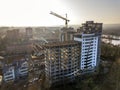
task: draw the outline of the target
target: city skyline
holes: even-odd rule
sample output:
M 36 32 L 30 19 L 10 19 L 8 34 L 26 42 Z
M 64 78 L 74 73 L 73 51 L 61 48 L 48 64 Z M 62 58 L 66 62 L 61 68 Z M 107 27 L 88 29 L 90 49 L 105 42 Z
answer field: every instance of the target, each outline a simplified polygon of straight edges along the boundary
M 120 11 L 119 13 L 120 7 L 120 1 L 118 0 L 9 0 L 11 1 L 5 0 L 0 0 L 0 10 L 1 12 L 0 17 L 1 23 L 0 21 L 0 26 L 47 26 L 60 25 L 64 25 L 64 21 L 49 14 L 51 10 L 63 16 L 65 16 L 66 12 L 68 15 L 68 19 L 70 19 L 69 25 L 71 25 L 75 24 L 79 25 L 84 22 L 88 20 L 93 20 L 96 22 L 102 22 L 105 24 L 120 24 Z

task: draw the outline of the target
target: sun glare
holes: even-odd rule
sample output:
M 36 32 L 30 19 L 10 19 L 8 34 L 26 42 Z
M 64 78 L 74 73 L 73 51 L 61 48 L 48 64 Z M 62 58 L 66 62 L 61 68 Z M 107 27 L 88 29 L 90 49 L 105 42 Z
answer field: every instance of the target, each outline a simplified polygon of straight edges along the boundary
M 65 14 L 66 13 L 66 9 L 63 3 L 59 0 L 0 0 L 0 12 L 1 10 L 0 21 L 1 19 L 0 25 L 11 26 L 41 26 L 56 25 L 60 25 L 64 24 L 63 21 L 64 20 L 61 20 L 49 14 L 51 12 L 49 11 L 54 11 L 61 14 Z

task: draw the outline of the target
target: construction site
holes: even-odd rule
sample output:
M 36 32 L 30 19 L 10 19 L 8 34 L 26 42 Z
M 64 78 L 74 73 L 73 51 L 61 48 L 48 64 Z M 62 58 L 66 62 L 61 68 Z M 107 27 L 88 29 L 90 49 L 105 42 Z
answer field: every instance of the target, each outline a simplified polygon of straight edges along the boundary
M 75 72 L 77 72 L 79 68 L 79 64 L 80 52 L 80 44 L 78 42 L 72 41 L 66 41 L 64 42 L 59 42 L 53 43 L 49 44 L 51 43 L 45 45 L 45 67 L 46 79 L 50 85 L 63 84 L 63 83 L 72 82 L 75 80 Z
M 31 28 L 29 27 L 25 29 L 25 33 L 21 33 L 17 36 L 21 36 L 22 38 L 19 37 L 18 39 L 14 40 L 14 43 L 10 42 L 9 43 L 9 45 L 6 45 L 6 61 L 9 62 L 13 63 L 15 56 L 17 55 L 17 57 L 15 60 L 18 60 L 18 56 L 21 54 L 25 55 L 25 59 L 27 63 L 25 67 L 23 67 L 24 70 L 24 68 L 28 71 L 25 71 L 28 79 L 26 80 L 27 82 L 24 88 L 25 88 L 30 85 L 34 85 L 34 82 L 39 83 L 40 83 L 40 86 L 48 87 L 49 88 L 53 86 L 62 85 L 64 85 L 68 83 L 73 83 L 75 82 L 77 77 L 81 77 L 83 75 L 96 71 L 100 61 L 100 47 L 101 39 L 102 27 L 102 23 L 94 23 L 94 21 L 87 21 L 83 23 L 81 27 L 76 30 L 75 28 L 69 27 L 68 26 L 69 19 L 67 19 L 67 15 L 66 13 L 66 17 L 62 17 L 62 16 L 54 12 L 49 13 L 65 21 L 65 27 L 60 27 L 62 28 L 53 30 L 53 28 L 39 28 L 35 29 L 40 31 L 34 33 L 34 29 Z M 10 39 L 14 38 L 12 34 L 16 34 L 16 38 L 19 31 L 18 29 L 17 31 L 13 30 L 14 31 L 9 31 L 7 32 L 8 36 L 7 35 L 8 42 L 10 36 Z M 13 68 L 12 69 L 12 77 L 13 75 L 12 80 L 15 81 L 21 74 L 22 73 L 14 74 L 14 72 L 18 70 Z M 5 72 L 4 76 L 2 77 L 4 77 L 9 74 Z M 10 61 L 9 57 L 11 56 L 13 57 Z M 6 69 L 5 69 L 7 71 L 11 71 Z
M 70 28 L 68 28 L 68 22 L 71 21 L 67 19 L 67 15 L 66 18 L 65 18 L 53 12 L 49 13 L 61 19 L 65 20 L 65 27 L 61 29 L 61 36 L 60 41 L 52 43 L 49 42 L 44 45 L 45 64 L 45 68 L 46 80 L 50 86 L 55 86 L 55 85 L 67 83 L 74 82 L 76 76 L 87 73 L 94 72 L 96 71 L 100 61 L 100 40 L 102 29 L 102 23 L 94 23 L 94 21 L 86 21 L 86 23 L 83 23 L 81 28 L 76 31 L 74 29 Z

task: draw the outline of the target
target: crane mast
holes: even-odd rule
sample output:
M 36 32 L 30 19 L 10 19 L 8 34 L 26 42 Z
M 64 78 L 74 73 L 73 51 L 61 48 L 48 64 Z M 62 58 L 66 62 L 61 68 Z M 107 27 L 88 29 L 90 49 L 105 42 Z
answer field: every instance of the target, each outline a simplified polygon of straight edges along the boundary
M 66 18 L 61 16 L 62 15 L 60 15 L 56 13 L 51 11 L 50 14 L 54 15 L 55 16 L 64 20 L 65 20 L 65 25 L 67 29 L 68 27 L 68 22 L 71 21 L 67 19 L 67 15 L 66 13 Z

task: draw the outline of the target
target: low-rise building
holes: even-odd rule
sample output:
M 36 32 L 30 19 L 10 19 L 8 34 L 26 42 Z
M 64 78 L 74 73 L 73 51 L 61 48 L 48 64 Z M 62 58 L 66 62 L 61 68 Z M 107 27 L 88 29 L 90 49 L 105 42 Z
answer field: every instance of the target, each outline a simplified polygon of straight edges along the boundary
M 15 67 L 13 65 L 9 64 L 10 65 L 5 65 L 3 69 L 3 80 L 6 82 L 10 82 L 15 80 Z
M 27 77 L 29 72 L 28 68 L 29 70 L 29 65 L 27 60 L 23 59 L 20 59 L 22 60 L 18 60 L 11 63 L 13 64 L 5 64 L 3 67 L 3 78 L 4 76 L 3 80 L 6 82 L 9 82 L 17 80 L 21 78 Z
M 15 62 L 16 63 L 15 67 L 16 67 L 15 73 L 16 71 L 16 78 L 20 78 L 28 76 L 28 70 L 29 72 L 28 68 L 29 69 L 28 61 L 27 61 L 23 59 Z

